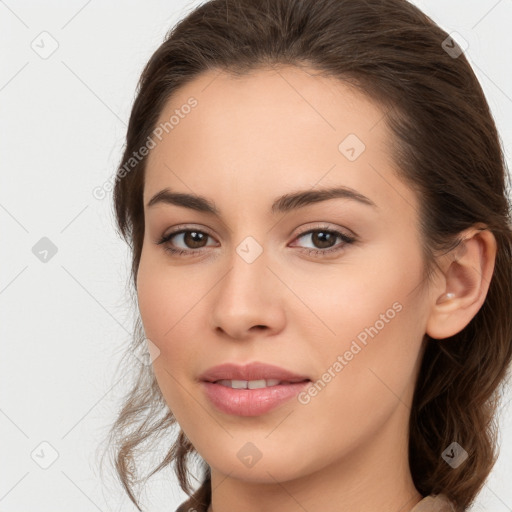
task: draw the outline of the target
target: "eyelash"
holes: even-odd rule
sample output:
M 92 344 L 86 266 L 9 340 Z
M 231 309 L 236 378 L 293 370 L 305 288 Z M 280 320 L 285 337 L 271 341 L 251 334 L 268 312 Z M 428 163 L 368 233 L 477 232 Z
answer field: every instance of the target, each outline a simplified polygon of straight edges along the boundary
M 310 229 L 297 235 L 297 239 L 309 234 L 317 232 L 327 233 L 331 235 L 336 235 L 336 238 L 340 238 L 344 243 L 325 249 L 320 249 L 300 248 L 301 250 L 306 252 L 311 255 L 318 255 L 323 256 L 343 250 L 344 246 L 356 242 L 356 238 L 335 230 L 329 229 L 326 227 L 316 227 L 318 228 Z M 192 256 L 203 251 L 203 248 L 199 249 L 192 249 L 188 250 L 182 249 L 174 249 L 168 245 L 164 245 L 164 250 L 170 253 L 174 256 L 187 257 Z M 181 229 L 170 233 L 160 239 L 156 244 L 161 245 L 165 244 L 177 235 L 190 232 L 200 233 L 212 238 L 208 233 L 195 229 Z

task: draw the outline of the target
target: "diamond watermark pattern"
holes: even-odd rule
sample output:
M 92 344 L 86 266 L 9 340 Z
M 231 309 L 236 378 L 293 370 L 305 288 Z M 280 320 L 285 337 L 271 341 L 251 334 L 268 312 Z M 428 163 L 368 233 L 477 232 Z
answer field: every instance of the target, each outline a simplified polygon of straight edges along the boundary
M 156 358 L 160 356 L 160 350 L 149 338 L 145 338 L 143 343 L 139 345 L 133 354 L 141 364 L 147 366 L 153 363 Z
M 236 251 L 239 255 L 245 261 L 250 264 L 256 260 L 260 256 L 263 251 L 263 249 L 259 243 L 251 236 L 248 236 L 237 246 Z
M 442 458 L 454 469 L 461 465 L 468 457 L 468 453 L 457 442 L 453 442 L 442 452 Z
M 31 458 L 43 469 L 47 469 L 59 458 L 59 454 L 57 450 L 47 441 L 42 441 L 31 453 Z
M 47 59 L 58 49 L 59 45 L 58 41 L 49 33 L 46 31 L 42 31 L 31 43 L 31 47 L 36 54 L 41 58 L 45 60 Z
M 469 44 L 463 36 L 456 31 L 450 33 L 448 37 L 442 42 L 442 48 L 454 59 L 458 58 L 469 46 Z
M 242 463 L 249 468 L 252 468 L 262 457 L 262 453 L 252 442 L 248 442 L 237 452 L 237 456 Z
M 367 148 L 360 138 L 355 135 L 356 134 L 351 133 L 339 144 L 338 148 L 341 153 L 350 161 L 355 161 L 364 151 Z
M 41 262 L 46 263 L 57 253 L 58 249 L 56 245 L 47 237 L 42 237 L 32 248 L 32 252 Z

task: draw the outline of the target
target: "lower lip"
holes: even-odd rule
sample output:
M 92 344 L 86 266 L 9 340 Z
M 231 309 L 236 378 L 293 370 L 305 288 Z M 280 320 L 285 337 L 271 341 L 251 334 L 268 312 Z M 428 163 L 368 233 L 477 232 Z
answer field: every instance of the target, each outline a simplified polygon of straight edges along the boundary
M 256 416 L 264 414 L 277 407 L 283 403 L 298 395 L 311 381 L 288 384 L 282 384 L 265 388 L 253 389 L 237 389 L 210 382 L 203 382 L 202 384 L 207 395 L 211 402 L 220 410 L 225 413 L 242 416 Z

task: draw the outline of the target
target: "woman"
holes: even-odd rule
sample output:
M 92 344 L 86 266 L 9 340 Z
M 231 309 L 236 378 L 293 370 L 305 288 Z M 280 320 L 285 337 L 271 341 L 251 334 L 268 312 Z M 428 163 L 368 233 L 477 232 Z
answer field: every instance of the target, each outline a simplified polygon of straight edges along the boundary
M 143 366 L 111 433 L 117 471 L 130 498 L 141 511 L 132 489 L 137 480 L 135 459 L 145 445 L 179 427 L 178 437 L 150 476 L 174 462 L 181 486 L 190 497 L 177 511 L 413 511 L 466 511 L 481 489 L 497 457 L 493 420 L 512 355 L 512 237 L 504 160 L 499 137 L 482 90 L 460 47 L 422 12 L 404 0 L 212 0 L 195 9 L 172 30 L 144 68 L 130 118 L 125 149 L 113 192 L 119 231 L 132 248 L 132 276 L 140 315 L 131 351 L 148 346 L 152 364 Z M 187 478 L 189 456 L 197 456 L 204 474 L 194 493 Z

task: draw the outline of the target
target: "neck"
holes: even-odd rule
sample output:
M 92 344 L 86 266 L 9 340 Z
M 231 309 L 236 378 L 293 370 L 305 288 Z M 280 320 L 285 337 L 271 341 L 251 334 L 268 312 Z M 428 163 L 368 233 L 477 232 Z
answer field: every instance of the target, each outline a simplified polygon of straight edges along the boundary
M 230 512 L 234 510 L 243 510 L 247 512 L 296 512 L 299 507 L 310 512 L 338 512 L 341 508 L 355 512 L 373 512 L 377 509 L 381 512 L 409 512 L 422 498 L 413 483 L 408 462 L 408 433 L 405 429 L 408 425 L 407 418 L 410 411 L 401 403 L 393 415 L 377 434 L 373 432 L 369 439 L 360 439 L 357 446 L 334 462 L 316 471 L 300 475 L 296 479 L 279 482 L 274 478 L 262 483 L 226 475 L 211 467 L 212 502 L 208 512 Z M 268 473 L 273 473 L 270 467 Z

